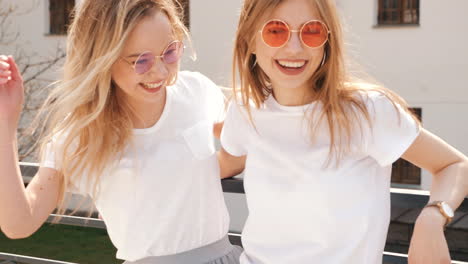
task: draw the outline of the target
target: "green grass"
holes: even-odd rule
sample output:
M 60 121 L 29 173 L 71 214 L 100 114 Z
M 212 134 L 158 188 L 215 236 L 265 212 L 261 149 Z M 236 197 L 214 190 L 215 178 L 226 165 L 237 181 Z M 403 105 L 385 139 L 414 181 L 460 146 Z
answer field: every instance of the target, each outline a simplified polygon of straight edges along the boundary
M 116 250 L 110 241 L 106 230 L 93 228 L 60 225 L 44 224 L 35 234 L 28 238 L 17 240 L 9 240 L 4 234 L 0 232 L 0 252 L 21 255 L 78 263 L 83 264 L 115 264 L 124 262 L 115 258 Z

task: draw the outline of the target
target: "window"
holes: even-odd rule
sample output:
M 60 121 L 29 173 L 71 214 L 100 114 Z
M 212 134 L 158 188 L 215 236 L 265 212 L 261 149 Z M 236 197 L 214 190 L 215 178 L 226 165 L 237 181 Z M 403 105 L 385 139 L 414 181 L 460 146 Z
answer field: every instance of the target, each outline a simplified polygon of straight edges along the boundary
M 59 35 L 63 35 L 67 33 L 67 28 L 70 23 L 71 19 L 70 20 L 70 15 L 75 5 L 75 0 L 49 0 L 49 5 L 50 27 L 50 34 Z
M 394 163 L 392 167 L 391 183 L 402 184 L 421 185 L 421 169 L 418 167 L 402 159 L 400 159 Z M 411 108 L 414 114 L 421 120 L 422 112 L 422 108 Z
M 183 21 L 186 27 L 189 28 L 190 28 L 190 7 L 189 0 L 178 0 L 183 9 L 183 13 L 182 11 L 183 17 Z
M 420 2 L 419 0 L 378 0 L 378 25 L 390 25 L 413 24 L 419 24 Z

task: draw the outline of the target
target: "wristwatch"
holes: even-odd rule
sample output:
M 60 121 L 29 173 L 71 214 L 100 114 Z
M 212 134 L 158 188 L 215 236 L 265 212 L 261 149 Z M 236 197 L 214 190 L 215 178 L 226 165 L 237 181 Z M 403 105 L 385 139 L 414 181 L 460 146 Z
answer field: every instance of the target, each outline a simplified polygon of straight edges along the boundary
M 443 201 L 434 201 L 424 206 L 426 207 L 430 207 L 435 206 L 433 207 L 438 207 L 440 212 L 446 219 L 445 227 L 446 226 L 452 221 L 452 220 L 454 216 L 454 212 L 452 208 L 451 208 L 449 204 Z

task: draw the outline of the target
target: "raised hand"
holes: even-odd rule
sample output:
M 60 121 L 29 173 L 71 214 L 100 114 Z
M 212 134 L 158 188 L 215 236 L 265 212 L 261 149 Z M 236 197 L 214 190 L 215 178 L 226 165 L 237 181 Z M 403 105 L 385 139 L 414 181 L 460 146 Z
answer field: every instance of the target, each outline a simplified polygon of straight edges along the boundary
M 24 101 L 24 91 L 23 80 L 20 73 L 18 68 L 14 60 L 11 56 L 0 55 L 0 121 L 4 125 L 6 121 L 10 125 L 16 128 L 19 118 L 21 111 L 22 105 Z

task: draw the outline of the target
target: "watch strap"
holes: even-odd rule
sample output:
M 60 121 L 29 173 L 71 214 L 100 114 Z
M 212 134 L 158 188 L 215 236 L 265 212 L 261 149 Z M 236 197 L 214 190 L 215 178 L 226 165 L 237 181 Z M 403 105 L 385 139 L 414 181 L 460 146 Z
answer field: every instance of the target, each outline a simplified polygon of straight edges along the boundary
M 446 226 L 452 221 L 452 217 L 448 216 L 443 209 L 442 205 L 443 201 L 434 201 L 429 203 L 423 208 L 430 207 L 436 207 L 438 208 L 440 213 L 446 218 L 446 222 L 444 226 Z

